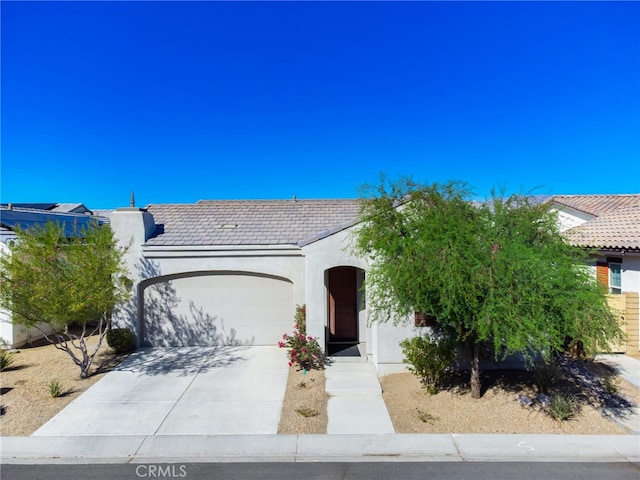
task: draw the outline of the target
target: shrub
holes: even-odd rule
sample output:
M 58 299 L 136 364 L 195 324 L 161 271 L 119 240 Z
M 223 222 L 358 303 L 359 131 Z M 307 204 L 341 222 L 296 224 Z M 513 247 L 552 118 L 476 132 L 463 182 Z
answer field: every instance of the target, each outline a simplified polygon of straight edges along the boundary
M 107 344 L 113 349 L 116 354 L 130 353 L 134 347 L 134 337 L 132 331 L 127 328 L 111 328 L 108 332 L 106 337 L 107 339 Z
M 313 369 L 323 369 L 326 364 L 326 357 L 316 338 L 306 335 L 306 315 L 305 306 L 296 308 L 295 324 L 293 333 L 290 335 L 286 333 L 282 335 L 283 341 L 278 342 L 279 348 L 288 348 L 289 366 L 298 365 L 304 372 Z
M 408 369 L 420 378 L 421 383 L 426 387 L 428 392 L 432 394 L 437 393 L 441 385 L 441 381 L 447 370 L 453 362 L 455 358 L 455 345 L 452 340 L 446 337 L 426 335 L 403 340 L 400 344 L 404 357 L 404 362 L 408 364 Z
M 296 328 L 291 335 L 287 334 L 282 335 L 284 341 L 278 342 L 279 348 L 288 348 L 289 366 L 298 365 L 302 370 L 323 369 L 326 363 L 326 358 L 316 338 L 310 336 L 306 336 Z
M 57 379 L 52 379 L 47 385 L 48 390 L 51 397 L 54 398 L 60 397 L 63 393 L 63 386 L 61 382 Z
M 7 345 L 5 341 L 0 341 L 0 372 L 5 370 L 13 363 L 15 354 L 9 350 Z
M 308 407 L 306 407 L 302 406 L 295 409 L 296 413 L 306 418 L 314 417 L 319 415 L 319 412 L 315 409 Z
M 561 377 L 561 373 L 559 367 L 554 363 L 541 362 L 536 364 L 533 373 L 533 383 L 544 393 L 548 393 L 557 383 Z
M 575 413 L 576 399 L 573 395 L 566 393 L 556 393 L 551 400 L 549 407 L 549 414 L 555 419 L 561 421 L 565 421 L 574 417 Z

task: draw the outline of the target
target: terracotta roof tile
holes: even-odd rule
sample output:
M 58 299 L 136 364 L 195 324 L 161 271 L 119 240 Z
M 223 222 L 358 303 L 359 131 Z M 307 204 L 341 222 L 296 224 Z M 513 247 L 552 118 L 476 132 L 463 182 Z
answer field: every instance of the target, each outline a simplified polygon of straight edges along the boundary
M 611 195 L 557 195 L 552 197 L 550 201 L 563 205 L 597 216 L 626 207 L 633 206 L 640 206 L 640 195 L 636 194 L 613 194 Z
M 640 249 L 640 202 L 638 204 L 624 207 L 605 213 L 586 223 L 571 229 L 566 232 L 572 243 L 582 246 L 603 249 Z

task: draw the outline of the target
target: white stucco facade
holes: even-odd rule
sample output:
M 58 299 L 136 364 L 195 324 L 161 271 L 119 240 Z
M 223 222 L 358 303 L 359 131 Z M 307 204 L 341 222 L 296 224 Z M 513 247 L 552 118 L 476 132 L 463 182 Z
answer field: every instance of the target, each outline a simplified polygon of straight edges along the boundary
M 596 217 L 595 216 L 585 212 L 563 205 L 564 206 L 558 206 L 554 209 L 557 215 L 560 231 L 563 232 L 571 228 L 573 228 L 583 224 Z
M 320 345 L 326 345 L 329 313 L 328 271 L 338 267 L 349 267 L 355 269 L 357 286 L 357 326 L 359 350 L 373 361 L 381 372 L 404 370 L 399 341 L 417 333 L 413 326 L 397 327 L 391 324 L 373 325 L 368 322 L 365 293 L 362 287 L 369 267 L 367 260 L 352 254 L 349 248 L 351 229 L 346 228 L 304 245 L 149 246 L 144 243 L 153 233 L 153 217 L 145 211 L 130 208 L 115 211 L 111 216 L 111 225 L 121 245 L 129 247 L 125 256 L 133 283 L 134 296 L 130 305 L 116 316 L 115 325 L 131 327 L 137 333 L 139 345 L 149 341 L 150 305 L 167 296 L 179 297 L 172 303 L 173 317 L 164 321 L 162 330 L 176 336 L 173 324 L 190 316 L 184 301 L 189 300 L 192 309 L 201 309 L 208 304 L 211 297 L 219 296 L 226 281 L 241 282 L 240 291 L 251 292 L 249 284 L 253 282 L 264 291 L 278 292 L 282 302 L 276 306 L 262 305 L 265 319 L 269 318 L 274 330 L 270 333 L 263 329 L 264 325 L 254 323 L 254 335 L 247 335 L 246 329 L 238 335 L 240 341 L 263 342 L 275 334 L 274 345 L 286 333 L 291 332 L 296 305 L 306 305 L 307 319 L 307 334 L 317 338 Z M 238 299 L 237 311 L 252 312 L 251 300 Z M 205 330 L 211 328 L 206 321 L 214 318 L 213 313 L 198 324 Z M 217 303 L 215 310 L 216 316 L 224 309 Z M 241 322 L 235 322 L 234 329 L 242 330 Z M 291 296 L 288 304 L 287 285 L 290 285 Z M 190 330 L 183 337 L 194 336 Z M 281 316 L 288 310 L 283 324 Z M 160 287 L 162 293 L 152 293 Z M 226 317 L 231 316 L 230 310 L 226 310 Z

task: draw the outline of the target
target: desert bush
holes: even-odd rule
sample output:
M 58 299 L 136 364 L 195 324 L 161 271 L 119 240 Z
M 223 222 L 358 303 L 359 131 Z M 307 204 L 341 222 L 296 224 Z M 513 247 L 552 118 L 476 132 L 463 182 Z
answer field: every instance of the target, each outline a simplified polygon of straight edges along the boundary
M 568 393 L 558 392 L 552 398 L 549 407 L 549 414 L 555 419 L 561 421 L 569 420 L 575 416 L 576 400 L 575 396 Z
M 548 393 L 557 384 L 561 377 L 561 372 L 559 368 L 555 363 L 540 362 L 535 365 L 533 372 L 533 381 L 540 391 L 544 393 Z
M 7 343 L 3 339 L 0 343 L 0 372 L 5 370 L 13 363 L 15 354 L 9 350 Z
M 434 394 L 438 392 L 440 385 L 442 379 L 455 358 L 455 344 L 451 339 L 441 336 L 434 336 L 426 335 L 403 340 L 400 344 L 404 357 L 404 362 L 408 364 L 408 370 L 419 377 L 421 382 L 426 388 L 429 393 Z
M 108 332 L 106 337 L 108 346 L 112 348 L 116 354 L 130 353 L 134 347 L 134 337 L 132 331 L 127 328 L 111 328 Z
M 308 407 L 306 407 L 302 406 L 295 409 L 296 413 L 306 418 L 314 417 L 319 415 L 319 412 L 315 409 Z
M 63 393 L 64 388 L 63 387 L 62 383 L 57 379 L 52 379 L 47 385 L 48 390 L 51 397 L 54 398 L 60 397 Z

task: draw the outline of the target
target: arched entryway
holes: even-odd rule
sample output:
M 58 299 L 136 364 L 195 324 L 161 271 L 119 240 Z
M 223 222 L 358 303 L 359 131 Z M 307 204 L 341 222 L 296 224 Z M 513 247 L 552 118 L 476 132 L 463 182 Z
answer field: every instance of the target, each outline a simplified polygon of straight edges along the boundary
M 361 343 L 360 334 L 360 312 L 362 304 L 361 297 L 361 289 L 364 272 L 356 267 L 342 266 L 329 269 L 326 273 L 326 278 L 328 297 L 328 316 L 327 321 L 326 350 L 329 355 L 343 354 L 348 351 L 358 356 L 357 345 Z

